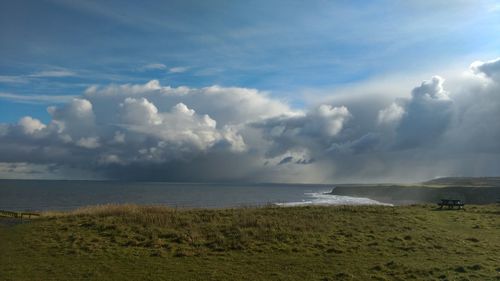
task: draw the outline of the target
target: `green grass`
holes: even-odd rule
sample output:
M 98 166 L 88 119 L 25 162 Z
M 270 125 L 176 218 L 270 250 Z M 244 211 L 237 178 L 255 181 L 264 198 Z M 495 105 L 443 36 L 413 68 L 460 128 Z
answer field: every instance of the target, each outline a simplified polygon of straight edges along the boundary
M 467 211 L 435 211 L 433 206 L 426 205 L 398 207 L 369 206 L 347 207 L 299 207 L 287 208 L 277 207 L 210 210 L 178 210 L 162 207 L 152 207 L 129 205 L 87 207 L 70 213 L 45 213 L 42 218 L 33 220 L 29 223 L 12 226 L 0 226 L 0 280 L 500 280 L 500 209 L 499 205 L 467 206 Z

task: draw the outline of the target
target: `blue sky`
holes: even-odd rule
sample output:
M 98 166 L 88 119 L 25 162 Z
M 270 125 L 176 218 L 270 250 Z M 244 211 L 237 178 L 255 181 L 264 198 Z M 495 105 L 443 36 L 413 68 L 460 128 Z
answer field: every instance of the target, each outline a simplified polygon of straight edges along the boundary
M 498 176 L 500 164 L 500 57 L 500 2 L 491 0 L 317 1 L 124 1 L 23 0 L 0 1 L 0 178 L 88 178 L 182 181 L 330 182 L 417 181 L 440 176 Z
M 473 54 L 477 58 L 493 53 L 500 48 L 500 3 L 492 1 L 225 1 L 94 1 L 3 1 L 0 5 L 0 92 L 5 94 L 0 100 L 0 122 L 13 122 L 28 113 L 43 120 L 49 119 L 45 109 L 48 103 L 58 102 L 58 96 L 81 94 L 90 85 L 106 85 L 112 83 L 143 83 L 156 78 L 164 85 L 199 87 L 214 85 L 248 87 L 271 92 L 273 96 L 286 99 L 293 105 L 300 107 L 303 103 L 299 94 L 304 89 L 334 88 L 343 84 L 361 82 L 373 77 L 402 72 L 416 72 L 438 66 L 442 67 Z M 13 98 L 13 95 L 32 95 L 55 96 L 54 98 L 35 102 Z

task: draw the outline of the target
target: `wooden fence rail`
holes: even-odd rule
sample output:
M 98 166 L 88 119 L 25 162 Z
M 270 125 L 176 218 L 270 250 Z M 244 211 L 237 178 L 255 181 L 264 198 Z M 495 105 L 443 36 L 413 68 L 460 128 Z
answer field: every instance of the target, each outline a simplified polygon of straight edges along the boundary
M 27 212 L 17 212 L 2 210 L 0 210 L 0 217 L 6 217 L 17 218 L 21 218 L 21 219 L 25 217 L 31 218 L 32 217 L 37 217 L 41 215 L 37 213 Z

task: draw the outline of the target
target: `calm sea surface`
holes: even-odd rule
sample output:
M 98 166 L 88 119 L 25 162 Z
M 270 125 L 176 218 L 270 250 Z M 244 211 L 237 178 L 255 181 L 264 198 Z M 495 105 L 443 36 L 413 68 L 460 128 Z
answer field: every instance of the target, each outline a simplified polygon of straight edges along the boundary
M 129 203 L 163 205 L 174 207 L 219 208 L 262 205 L 267 204 L 292 205 L 323 204 L 376 204 L 380 202 L 364 198 L 359 198 L 323 194 L 331 190 L 332 186 L 324 185 L 280 184 L 230 184 L 170 183 L 132 182 L 110 181 L 56 181 L 34 180 L 0 180 L 0 209 L 9 210 L 68 210 L 77 208 L 81 206 L 114 203 Z

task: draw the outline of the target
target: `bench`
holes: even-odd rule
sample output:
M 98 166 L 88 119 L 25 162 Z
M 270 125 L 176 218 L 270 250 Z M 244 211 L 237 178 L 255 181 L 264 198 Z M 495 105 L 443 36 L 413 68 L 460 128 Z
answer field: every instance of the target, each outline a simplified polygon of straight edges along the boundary
M 464 205 L 465 205 L 461 200 L 453 199 L 441 199 L 441 201 L 438 205 L 440 209 L 443 209 L 444 206 L 448 207 L 448 209 L 454 209 L 454 207 L 457 207 L 459 209 L 464 209 Z

